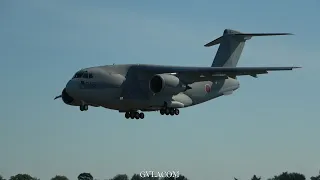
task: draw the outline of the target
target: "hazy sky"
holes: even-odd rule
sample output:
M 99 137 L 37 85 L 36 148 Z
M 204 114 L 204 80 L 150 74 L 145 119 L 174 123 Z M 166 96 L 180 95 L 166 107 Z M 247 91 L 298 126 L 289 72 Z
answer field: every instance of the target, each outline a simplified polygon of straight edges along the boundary
M 59 0 L 55 1 L 32 0 L 24 1 L 0 0 L 0 73 L 1 77 L 0 132 L 0 174 L 7 178 L 17 173 L 28 173 L 43 179 L 48 179 L 58 174 L 65 175 L 74 180 L 80 172 L 89 172 L 97 179 L 110 178 L 119 173 L 126 173 L 130 176 L 143 170 L 165 171 L 172 170 L 179 171 L 191 179 L 206 179 L 231 180 L 235 177 L 244 180 L 255 174 L 268 178 L 285 171 L 298 171 L 309 177 L 317 174 L 320 168 L 320 147 L 319 90 L 320 40 L 319 33 L 320 1 L 276 0 L 265 1 L 247 0 L 220 1 L 206 0 L 189 1 L 185 0 L 139 1 L 126 0 L 116 1 L 86 1 L 82 0 L 72 1 Z M 125 119 L 123 114 L 102 108 L 91 108 L 86 112 L 80 112 L 79 108 L 65 105 L 61 100 L 54 101 L 53 97 L 60 94 L 66 83 L 78 69 L 97 65 L 135 63 L 183 65 L 190 66 L 210 66 L 217 47 L 205 48 L 204 44 L 220 36 L 226 27 L 245 32 L 291 32 L 296 36 L 276 37 L 259 37 L 248 40 L 238 66 L 300 66 L 304 68 L 289 72 L 273 72 L 255 79 L 251 77 L 240 77 L 240 89 L 230 96 L 222 97 L 200 105 L 181 110 L 180 115 L 172 117 L 162 116 L 158 113 L 146 113 L 146 119 L 138 121 Z

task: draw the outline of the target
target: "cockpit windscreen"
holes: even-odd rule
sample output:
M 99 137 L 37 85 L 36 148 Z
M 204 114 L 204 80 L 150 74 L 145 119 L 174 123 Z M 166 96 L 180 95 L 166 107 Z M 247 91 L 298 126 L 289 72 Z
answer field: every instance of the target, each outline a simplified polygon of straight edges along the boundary
M 88 79 L 89 78 L 93 78 L 93 74 L 87 71 L 80 71 L 78 72 L 74 75 L 72 79 L 80 78 L 84 78 Z

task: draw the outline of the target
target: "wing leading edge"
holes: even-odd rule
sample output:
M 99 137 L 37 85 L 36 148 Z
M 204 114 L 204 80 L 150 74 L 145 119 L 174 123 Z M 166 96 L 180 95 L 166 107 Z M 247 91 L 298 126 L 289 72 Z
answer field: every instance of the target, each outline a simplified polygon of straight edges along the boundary
M 138 65 L 138 69 L 144 71 L 146 71 L 153 74 L 168 73 L 176 73 L 178 77 L 179 76 L 184 76 L 184 75 L 198 79 L 197 77 L 203 76 L 201 77 L 216 76 L 223 76 L 234 77 L 238 76 L 249 75 L 253 77 L 257 77 L 258 74 L 266 74 L 270 71 L 283 71 L 292 70 L 298 68 L 302 68 L 300 67 L 246 67 L 194 67 L 172 66 L 167 66 L 147 65 Z

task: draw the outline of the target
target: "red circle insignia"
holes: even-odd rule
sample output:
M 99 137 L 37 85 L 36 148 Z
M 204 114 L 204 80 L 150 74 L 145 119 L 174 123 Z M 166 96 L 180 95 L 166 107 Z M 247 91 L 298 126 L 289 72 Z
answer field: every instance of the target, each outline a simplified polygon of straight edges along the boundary
M 205 90 L 208 94 L 211 90 L 211 86 L 208 84 L 206 84 L 205 86 Z

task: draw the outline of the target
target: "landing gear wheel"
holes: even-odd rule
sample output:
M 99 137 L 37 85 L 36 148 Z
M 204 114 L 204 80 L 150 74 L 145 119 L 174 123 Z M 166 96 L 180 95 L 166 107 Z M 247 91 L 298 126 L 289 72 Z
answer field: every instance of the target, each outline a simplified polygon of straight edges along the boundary
M 135 114 L 135 119 L 139 119 L 140 117 L 138 112 L 133 113 Z
M 128 119 L 130 118 L 130 113 L 128 112 L 125 113 L 125 118 Z
M 144 119 L 144 113 L 139 113 L 139 117 L 140 119 Z
M 135 113 L 134 112 L 130 112 L 130 118 L 133 119 L 135 118 Z
M 165 110 L 164 109 L 160 109 L 160 114 L 163 115 L 165 114 Z
M 169 113 L 170 113 L 171 116 L 175 115 L 175 109 L 171 108 Z
M 174 112 L 175 115 L 179 115 L 179 109 L 175 109 Z
M 88 105 L 81 105 L 80 107 L 80 111 L 87 111 L 88 109 Z
M 166 108 L 165 110 L 165 114 L 168 115 L 170 114 L 170 112 L 169 108 Z

